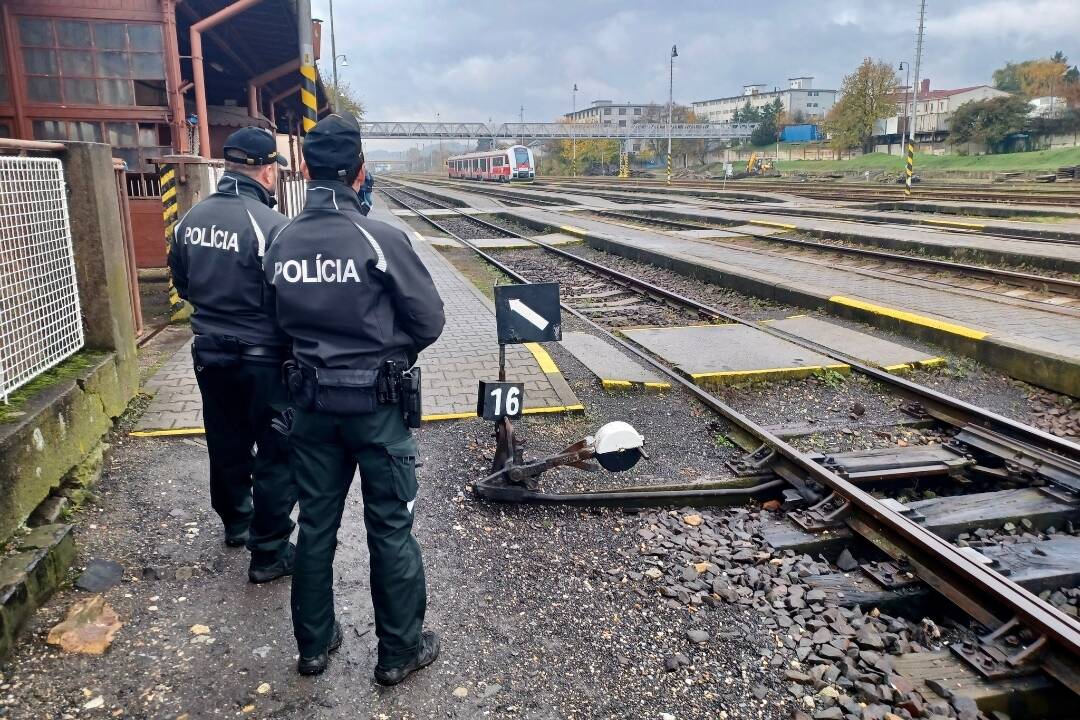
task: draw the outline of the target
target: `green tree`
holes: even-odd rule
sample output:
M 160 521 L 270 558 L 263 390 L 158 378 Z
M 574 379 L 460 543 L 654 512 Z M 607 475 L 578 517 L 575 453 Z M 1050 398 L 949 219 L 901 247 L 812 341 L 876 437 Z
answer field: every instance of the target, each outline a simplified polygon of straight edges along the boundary
M 329 103 L 336 113 L 352 114 L 361 120 L 364 114 L 364 107 L 356 92 L 347 81 L 339 80 L 337 87 L 331 82 L 325 83 L 324 88 Z
M 883 60 L 874 61 L 867 56 L 853 74 L 844 77 L 841 86 L 841 96 L 826 118 L 825 126 L 837 147 L 844 148 L 862 147 L 866 151 L 871 150 L 874 125 L 878 120 L 897 114 L 897 85 L 894 68 Z
M 752 106 L 748 99 L 743 108 L 735 111 L 733 118 L 733 122 L 750 123 L 754 123 L 761 122 L 762 117 L 761 110 Z
M 1011 95 L 964 103 L 957 109 L 950 120 L 950 142 L 955 145 L 970 143 L 982 144 L 990 153 L 1000 150 L 1007 137 L 1023 128 L 1029 107 L 1026 101 L 1020 96 Z

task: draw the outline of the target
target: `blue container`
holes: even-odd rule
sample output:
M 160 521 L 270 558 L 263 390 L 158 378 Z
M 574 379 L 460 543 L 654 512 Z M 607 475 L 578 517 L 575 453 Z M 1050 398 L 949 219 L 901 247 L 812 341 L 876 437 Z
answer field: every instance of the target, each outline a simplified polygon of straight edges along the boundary
M 792 143 L 817 141 L 820 137 L 817 126 L 812 124 L 800 124 L 798 125 L 787 125 L 782 129 L 780 137 L 781 142 L 787 142 Z

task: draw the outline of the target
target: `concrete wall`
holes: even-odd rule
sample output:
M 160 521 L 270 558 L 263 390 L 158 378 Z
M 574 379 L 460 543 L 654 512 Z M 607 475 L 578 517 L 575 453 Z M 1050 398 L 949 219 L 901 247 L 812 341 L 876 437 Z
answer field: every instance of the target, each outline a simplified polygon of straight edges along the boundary
M 74 378 L 47 387 L 29 400 L 18 421 L 0 425 L 0 526 L 0 542 L 6 539 L 53 490 L 90 453 L 138 391 L 138 365 L 122 224 L 109 145 L 90 143 L 69 143 L 63 157 L 78 287 L 86 334 L 85 357 L 94 361 Z

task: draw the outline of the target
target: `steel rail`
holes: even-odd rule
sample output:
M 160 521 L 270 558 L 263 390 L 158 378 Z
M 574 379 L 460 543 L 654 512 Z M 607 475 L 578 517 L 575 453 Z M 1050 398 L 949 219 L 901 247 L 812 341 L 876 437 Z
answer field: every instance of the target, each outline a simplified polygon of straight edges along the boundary
M 732 232 L 736 235 L 816 250 L 866 257 L 904 264 L 917 265 L 951 271 L 984 279 L 994 280 L 1009 284 L 1044 290 L 1051 289 L 1060 294 L 1080 297 L 1080 281 L 1076 281 L 1033 274 L 910 255 L 813 241 L 740 230 Z M 600 215 L 626 219 L 667 224 L 680 229 L 718 229 L 711 226 L 661 217 L 642 216 L 630 213 L 604 209 L 593 209 L 588 211 Z M 797 228 L 791 232 L 800 232 Z
M 755 201 L 751 206 L 741 202 L 735 207 L 730 207 L 733 201 L 720 197 L 709 197 L 696 194 L 683 196 L 665 194 L 663 188 L 641 187 L 642 194 L 650 194 L 649 201 L 673 202 L 673 198 L 679 200 L 706 201 L 702 204 L 689 206 L 705 209 L 756 214 L 789 215 L 810 219 L 821 219 L 848 223 L 880 226 L 915 227 L 925 230 L 966 234 L 992 239 L 1018 240 L 1032 242 L 1046 242 L 1071 245 L 1080 244 L 1080 239 L 1050 235 L 1038 235 L 1035 229 L 1015 228 L 1010 231 L 975 231 L 962 227 L 943 225 L 955 221 L 917 218 L 913 217 L 881 218 L 857 218 L 847 217 L 825 208 L 818 212 L 812 208 L 768 207 L 759 206 L 769 201 Z M 538 189 L 549 188 L 554 192 L 562 188 L 590 193 L 597 197 L 628 197 L 640 191 L 607 187 L 597 192 L 588 188 L 589 183 L 581 185 L 573 183 L 545 182 L 538 185 Z M 707 204 L 724 202 L 728 205 Z M 803 232 L 817 232 L 805 228 Z M 711 189 L 702 192 L 717 192 Z M 729 190 L 728 195 L 735 196 Z M 856 211 L 861 208 L 849 208 Z
M 755 436 L 803 474 L 843 497 L 853 510 L 877 523 L 871 534 L 884 530 L 890 543 L 900 543 L 901 554 L 911 559 L 921 578 L 986 626 L 996 629 L 1014 617 L 1047 639 L 1048 646 L 1058 649 L 1063 655 L 1051 655 L 1040 664 L 1046 671 L 1080 695 L 1080 673 L 1074 672 L 1080 664 L 1080 623 L 987 566 L 970 558 L 950 543 L 884 505 L 871 495 L 813 460 L 796 448 L 636 347 L 622 340 L 576 310 L 563 303 L 563 308 L 618 345 L 672 379 L 706 405 Z M 519 282 L 529 283 L 527 278 L 429 217 L 416 213 L 428 222 L 462 243 L 501 271 Z M 545 248 L 558 249 L 539 241 L 502 230 Z M 449 206 L 468 219 L 484 222 Z M 410 191 L 400 187 L 395 189 L 415 197 Z M 564 254 L 578 261 L 584 260 L 569 253 Z
M 785 340 L 849 365 L 853 369 L 887 385 L 894 387 L 920 402 L 928 402 L 938 405 L 954 414 L 959 413 L 964 420 L 955 424 L 976 423 L 984 427 L 998 431 L 1037 446 L 1049 449 L 1075 462 L 1080 463 L 1080 445 L 974 405 L 880 369 L 844 353 L 777 328 L 747 320 L 640 279 L 579 256 L 540 240 L 522 235 L 498 226 L 429 198 L 419 198 L 440 205 L 491 229 L 536 245 L 554 254 L 591 269 L 623 284 L 637 286 L 649 294 L 661 297 L 703 314 L 743 325 Z
M 1058 204 L 1065 205 L 1080 200 L 1080 193 L 1073 189 L 1051 190 L 1028 188 L 1005 190 L 975 188 L 953 189 L 945 185 L 932 185 L 920 183 L 920 197 L 913 200 L 903 196 L 903 186 L 889 187 L 858 185 L 844 186 L 831 183 L 819 184 L 791 181 L 750 180 L 750 183 L 767 187 L 755 188 L 759 191 L 789 192 L 810 197 L 810 193 L 820 193 L 847 198 L 863 193 L 877 197 L 885 196 L 888 201 L 914 202 L 925 199 L 956 200 L 968 200 L 979 201 L 989 197 L 992 202 L 1027 202 L 1031 204 Z M 544 181 L 561 182 L 571 181 L 587 184 L 609 181 L 611 176 L 547 176 Z M 698 188 L 708 191 L 716 190 L 715 186 L 725 182 L 723 178 L 707 181 L 683 180 L 675 179 L 671 182 L 679 187 Z M 651 188 L 664 188 L 666 184 L 665 180 L 633 179 L 625 183 L 628 187 Z M 747 189 L 747 183 L 742 183 L 735 189 Z M 728 182 L 738 185 L 739 181 L 732 180 Z

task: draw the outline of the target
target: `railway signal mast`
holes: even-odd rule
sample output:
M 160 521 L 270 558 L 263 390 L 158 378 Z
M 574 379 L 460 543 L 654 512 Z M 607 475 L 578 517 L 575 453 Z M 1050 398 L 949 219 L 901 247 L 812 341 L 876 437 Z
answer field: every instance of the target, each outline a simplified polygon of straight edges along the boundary
M 668 120 L 667 164 L 667 184 L 670 185 L 672 178 L 672 121 L 673 99 L 673 67 L 674 59 L 678 57 L 677 50 L 677 46 L 673 44 L 669 64 L 669 97 Z
M 574 83 L 572 91 L 572 106 L 571 123 L 572 147 L 572 157 L 571 168 L 572 176 L 576 177 L 577 171 L 576 138 L 576 134 L 573 125 L 576 121 L 576 94 L 578 90 L 578 85 Z
M 917 130 L 917 104 L 925 24 L 926 0 L 920 0 L 919 22 L 917 34 L 915 66 L 914 71 L 914 84 L 912 88 L 912 110 L 911 115 L 913 122 L 913 127 L 908 135 L 908 143 L 906 149 L 906 157 L 905 196 L 910 197 L 912 193 L 912 179 L 914 171 L 914 150 L 915 134 Z

